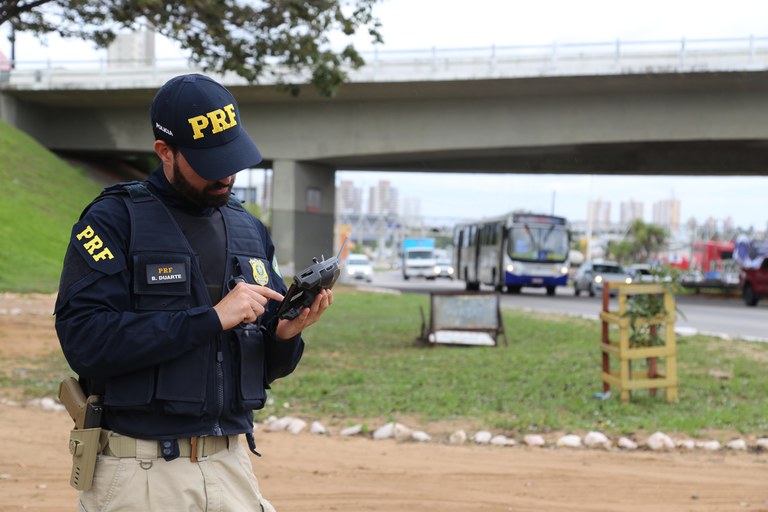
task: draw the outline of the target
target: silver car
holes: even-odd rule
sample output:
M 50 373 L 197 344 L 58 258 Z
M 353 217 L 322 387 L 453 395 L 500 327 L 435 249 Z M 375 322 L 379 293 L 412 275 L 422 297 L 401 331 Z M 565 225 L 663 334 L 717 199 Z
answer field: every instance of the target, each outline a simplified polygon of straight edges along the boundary
M 583 291 L 594 297 L 598 293 L 602 294 L 604 283 L 632 283 L 632 278 L 628 272 L 616 262 L 604 261 L 585 261 L 576 272 L 573 278 L 573 284 L 576 297 Z M 615 295 L 615 291 L 611 291 L 611 295 Z
M 363 254 L 350 254 L 344 262 L 342 272 L 346 279 L 351 280 L 364 280 L 367 282 L 372 282 L 373 278 L 373 269 L 369 258 Z

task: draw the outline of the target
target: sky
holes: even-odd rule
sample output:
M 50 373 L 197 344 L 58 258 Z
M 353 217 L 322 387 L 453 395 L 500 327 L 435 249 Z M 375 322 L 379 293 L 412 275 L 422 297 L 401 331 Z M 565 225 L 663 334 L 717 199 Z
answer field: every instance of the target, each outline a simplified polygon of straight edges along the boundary
M 768 0 L 664 0 L 525 0 L 383 0 L 374 9 L 381 22 L 385 50 L 482 47 L 511 45 L 646 40 L 745 37 L 768 37 Z M 768 177 L 663 177 L 562 175 L 393 173 L 339 171 L 336 180 L 348 179 L 366 190 L 381 180 L 389 180 L 399 191 L 401 199 L 412 197 L 420 199 L 422 215 L 430 219 L 447 222 L 498 215 L 519 208 L 565 216 L 572 220 L 585 220 L 588 201 L 601 198 L 612 202 L 612 220 L 618 221 L 621 201 L 644 202 L 644 220 L 651 221 L 652 203 L 674 197 L 680 201 L 682 222 L 694 217 L 700 223 L 711 217 L 722 223 L 729 216 L 738 227 L 764 229 L 768 223 L 768 210 L 765 199 Z M 102 55 L 83 42 L 60 42 L 56 36 L 48 37 L 48 46 L 42 46 L 34 39 L 19 35 L 16 53 L 19 60 L 71 59 L 89 55 Z M 157 56 L 178 55 L 172 43 L 158 39 Z M 353 38 L 358 50 L 365 51 L 374 48 L 362 32 Z M 0 51 L 8 55 L 7 29 L 0 26 Z

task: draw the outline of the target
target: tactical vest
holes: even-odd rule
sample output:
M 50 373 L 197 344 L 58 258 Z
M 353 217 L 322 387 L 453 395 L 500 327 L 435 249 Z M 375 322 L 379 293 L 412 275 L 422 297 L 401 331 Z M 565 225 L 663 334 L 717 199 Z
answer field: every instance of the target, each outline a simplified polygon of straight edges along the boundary
M 148 437 L 161 437 L 175 432 L 187 434 L 207 433 L 218 430 L 220 420 L 228 421 L 230 429 L 245 427 L 251 422 L 250 410 L 263 408 L 266 399 L 265 344 L 262 328 L 252 324 L 239 326 L 187 352 L 182 356 L 155 367 L 146 368 L 104 381 L 104 402 L 108 422 L 117 426 L 122 422 L 142 423 Z M 131 291 L 133 312 L 175 312 L 211 304 L 199 264 L 194 253 L 169 209 L 139 181 L 108 187 L 98 199 L 113 195 L 122 199 L 130 215 L 131 225 L 128 265 L 132 278 Z M 240 277 L 248 283 L 266 285 L 284 293 L 284 285 L 268 261 L 258 225 L 234 197 L 228 205 L 220 209 L 226 231 L 227 251 L 225 276 L 229 279 Z

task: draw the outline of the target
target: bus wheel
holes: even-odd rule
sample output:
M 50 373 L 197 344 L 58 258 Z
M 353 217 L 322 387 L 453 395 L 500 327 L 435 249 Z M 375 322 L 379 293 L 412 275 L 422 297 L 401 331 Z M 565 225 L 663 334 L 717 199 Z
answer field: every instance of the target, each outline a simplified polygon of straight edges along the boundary
M 466 291 L 478 291 L 480 287 L 480 286 L 479 282 L 466 282 L 465 289 L 466 287 Z
M 555 296 L 556 292 L 556 288 L 553 286 L 548 286 L 550 287 L 546 287 L 546 295 L 551 296 Z
M 519 286 L 508 286 L 507 289 L 507 293 L 512 294 L 520 294 L 521 292 L 521 287 Z

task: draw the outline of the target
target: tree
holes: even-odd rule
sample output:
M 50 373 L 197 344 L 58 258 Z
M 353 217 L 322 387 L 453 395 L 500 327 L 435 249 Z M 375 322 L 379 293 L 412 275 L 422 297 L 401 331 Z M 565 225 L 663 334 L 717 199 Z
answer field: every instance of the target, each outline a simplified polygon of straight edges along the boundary
M 636 219 L 630 225 L 624 239 L 618 242 L 613 242 L 609 243 L 608 248 L 609 253 L 619 262 L 637 261 L 647 261 L 655 251 L 656 252 L 666 244 L 669 235 L 667 230 L 660 226 L 653 224 L 647 224 L 640 219 Z
M 15 32 L 28 31 L 40 36 L 47 33 L 57 33 L 64 38 L 80 38 L 94 42 L 99 47 L 107 47 L 122 29 L 139 29 L 142 24 L 153 27 L 158 33 L 178 42 L 183 49 L 190 51 L 192 60 L 206 71 L 221 72 L 232 71 L 253 83 L 263 83 L 272 80 L 295 95 L 299 92 L 298 82 L 310 81 L 324 96 L 333 96 L 347 77 L 346 69 L 357 69 L 365 62 L 351 43 L 336 51 L 329 38 L 333 35 L 350 37 L 359 29 L 366 29 L 373 43 L 382 43 L 379 20 L 373 16 L 372 9 L 377 0 L 254 0 L 247 2 L 240 0 L 187 0 L 179 2 L 152 0 L 104 0 L 96 2 L 87 0 L 17 0 L 0 2 L 0 26 L 10 22 Z

